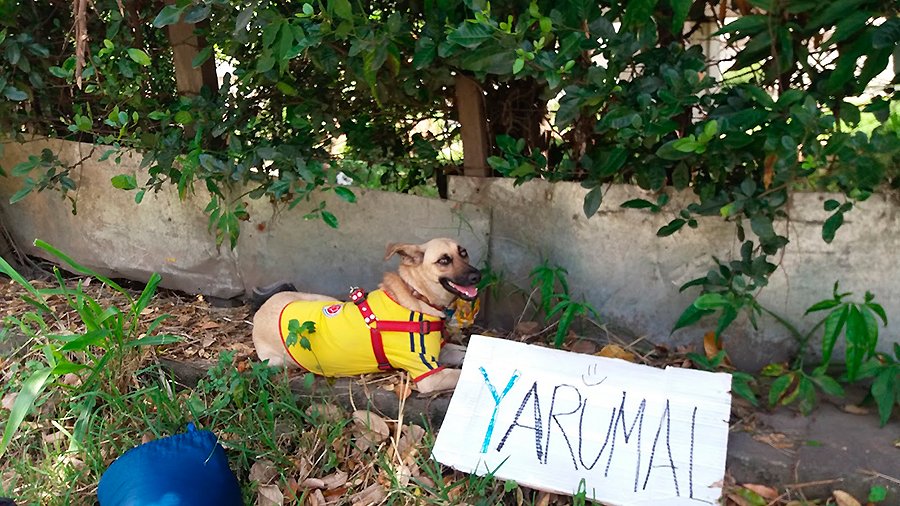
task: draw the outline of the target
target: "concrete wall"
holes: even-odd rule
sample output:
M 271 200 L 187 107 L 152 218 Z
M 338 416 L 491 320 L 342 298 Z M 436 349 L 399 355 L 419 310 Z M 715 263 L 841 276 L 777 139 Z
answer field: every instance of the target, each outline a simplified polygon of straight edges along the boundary
M 648 195 L 631 186 L 611 186 L 597 215 L 587 220 L 582 213 L 584 190 L 578 184 L 533 182 L 515 188 L 508 179 L 450 178 L 450 201 L 358 189 L 358 204 L 347 204 L 329 193 L 314 196 L 313 204 L 323 198 L 342 223 L 336 231 L 319 220 L 305 221 L 303 204 L 291 212 L 260 201 L 247 201 L 251 219 L 244 223 L 236 250 L 216 247 L 203 210 L 209 197 L 201 187 L 183 203 L 170 189 L 146 196 L 143 203 L 135 206 L 132 193 L 113 189 L 109 178 L 120 173 L 141 174 L 138 157 L 124 158 L 120 165 L 98 162 L 99 148 L 74 175 L 79 181 L 77 216 L 72 214 L 70 203 L 53 192 L 34 194 L 12 206 L 7 201 L 22 183 L 14 178 L 0 178 L 0 211 L 15 242 L 32 254 L 42 254 L 30 246 L 36 238 L 45 239 L 88 266 L 116 276 L 145 280 L 153 271 L 163 274 L 163 286 L 225 298 L 238 296 L 251 287 L 282 279 L 291 280 L 304 290 L 342 297 L 350 285 L 375 287 L 383 271 L 397 265 L 381 261 L 387 242 L 420 242 L 436 236 L 453 236 L 469 248 L 477 262 L 489 259 L 492 269 L 501 275 L 504 284 L 485 305 L 489 323 L 509 329 L 520 315 L 529 284 L 528 273 L 544 259 L 567 269 L 572 291 L 597 308 L 603 321 L 624 335 L 645 336 L 649 341 L 674 345 L 700 342 L 702 328 L 688 328 L 669 336 L 671 327 L 696 294 L 696 288 L 680 295 L 677 287 L 712 267 L 711 254 L 728 260 L 739 246 L 733 226 L 718 219 L 703 219 L 698 230 L 685 229 L 671 237 L 659 238 L 654 233 L 673 216 L 619 208 L 623 201 Z M 883 196 L 875 196 L 847 215 L 847 222 L 831 245 L 821 240 L 824 194 L 797 194 L 790 204 L 792 221 L 779 225 L 791 240 L 780 261 L 782 266 L 759 296 L 763 304 L 789 318 L 802 330 L 811 328 L 817 320 L 802 313 L 813 302 L 830 296 L 833 282 L 860 295 L 871 289 L 892 318 L 900 314 L 900 267 L 895 260 L 900 244 L 898 206 Z M 726 336 L 727 346 L 739 365 L 750 368 L 790 355 L 794 343 L 772 319 L 762 318 L 759 331 L 740 318 Z M 7 168 L 48 146 L 63 159 L 74 163 L 89 153 L 91 145 L 57 141 L 36 141 L 25 145 L 8 144 L 0 164 Z M 881 332 L 884 350 L 899 339 L 896 323 Z M 672 210 L 692 196 L 684 193 L 673 195 Z
M 656 237 L 656 231 L 675 217 L 669 211 L 660 214 L 620 208 L 621 203 L 634 198 L 656 199 L 633 186 L 611 186 L 597 215 L 586 220 L 581 207 L 586 190 L 576 183 L 548 183 L 536 180 L 515 188 L 509 179 L 451 178 L 449 198 L 491 206 L 491 265 L 509 283 L 528 288 L 528 272 L 544 258 L 567 269 L 574 294 L 591 303 L 612 328 L 659 343 L 696 344 L 713 325 L 684 329 L 669 335 L 679 315 L 697 294 L 697 287 L 678 293 L 681 284 L 705 274 L 714 264 L 712 254 L 725 261 L 737 255 L 740 243 L 735 236 L 734 226 L 717 218 L 701 219 L 699 229 L 687 229 L 665 238 Z M 803 318 L 804 310 L 817 301 L 831 296 L 834 281 L 840 281 L 843 291 L 854 291 L 859 301 L 867 289 L 872 291 L 891 317 L 900 318 L 900 267 L 896 260 L 900 245 L 900 215 L 897 204 L 878 194 L 848 214 L 832 245 L 821 240 L 821 226 L 829 214 L 822 210 L 824 200 L 836 196 L 818 193 L 795 194 L 789 205 L 791 221 L 777 225 L 791 240 L 780 260 L 781 268 L 771 277 L 769 286 L 760 292 L 759 300 L 766 307 L 790 319 L 802 332 L 811 328 L 819 320 L 813 315 Z M 726 347 L 739 365 L 754 369 L 774 359 L 787 358 L 793 350 L 793 339 L 771 318 L 763 317 L 757 331 L 742 317 L 726 333 Z M 493 303 L 490 318 L 496 322 L 509 321 L 520 314 L 523 296 L 501 290 L 503 300 Z M 882 332 L 882 350 L 889 351 L 892 342 L 898 342 L 898 325 L 895 321 Z M 688 192 L 674 194 L 669 209 L 678 209 L 692 197 Z
M 466 245 L 477 262 L 487 253 L 488 214 L 477 206 L 386 192 L 357 190 L 358 204 L 347 204 L 329 192 L 312 196 L 310 207 L 322 200 L 340 220 L 340 228 L 332 229 L 319 220 L 303 220 L 308 210 L 302 203 L 291 212 L 264 202 L 247 199 L 250 220 L 243 222 L 239 242 L 233 251 L 226 245 L 218 248 L 207 228 L 208 218 L 203 211 L 210 198 L 203 185 L 195 185 L 196 192 L 181 203 L 172 188 L 146 195 L 140 205 L 134 204 L 134 193 L 113 189 L 109 179 L 120 173 L 137 174 L 138 181 L 146 180 L 146 172 L 140 168 L 140 155 L 124 156 L 120 164 L 97 161 L 105 149 L 97 149 L 72 176 L 79 183 L 77 192 L 69 192 L 77 201 L 77 214 L 73 214 L 71 204 L 55 192 L 34 193 L 12 206 L 8 200 L 21 186 L 20 179 L 0 177 L 0 213 L 8 218 L 7 225 L 15 241 L 28 253 L 48 257 L 32 244 L 36 238 L 45 240 L 73 257 L 77 261 L 104 274 L 146 281 L 153 271 L 162 274 L 164 287 L 223 298 L 237 297 L 254 286 L 282 279 L 292 280 L 303 290 L 343 296 L 350 284 L 375 289 L 384 271 L 397 264 L 382 261 L 388 242 L 422 242 L 436 236 L 451 236 Z M 73 163 L 91 154 L 92 145 L 54 140 L 40 140 L 24 144 L 7 144 L 0 165 L 9 168 L 48 147 L 67 163 Z

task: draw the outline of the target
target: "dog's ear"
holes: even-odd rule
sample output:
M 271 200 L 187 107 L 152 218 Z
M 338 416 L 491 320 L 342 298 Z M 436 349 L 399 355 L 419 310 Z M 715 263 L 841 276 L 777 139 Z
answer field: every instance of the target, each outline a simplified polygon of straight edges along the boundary
M 392 243 L 387 246 L 385 257 L 386 261 L 396 254 L 400 256 L 402 264 L 411 265 L 417 265 L 422 263 L 424 256 L 424 251 L 419 245 L 404 243 Z

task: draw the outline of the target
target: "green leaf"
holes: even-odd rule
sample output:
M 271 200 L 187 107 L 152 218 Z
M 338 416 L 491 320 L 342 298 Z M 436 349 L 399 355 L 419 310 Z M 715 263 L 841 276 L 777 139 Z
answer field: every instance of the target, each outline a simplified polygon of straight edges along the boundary
M 328 226 L 332 228 L 337 229 L 339 224 L 336 216 L 332 213 L 324 209 L 321 213 L 321 218 Z
M 731 33 L 739 33 L 741 37 L 749 36 L 760 32 L 767 29 L 768 16 L 762 15 L 751 15 L 747 16 L 739 16 L 736 20 L 729 23 L 712 35 L 721 35 Z
M 685 327 L 692 325 L 700 320 L 704 316 L 712 313 L 715 311 L 708 309 L 699 309 L 693 304 L 691 304 L 683 311 L 672 330 L 672 332 Z
M 178 7 L 175 5 L 166 5 L 160 12 L 153 21 L 153 26 L 157 28 L 161 28 L 178 22 L 185 7 Z
M 176 122 L 185 125 L 189 124 L 193 122 L 193 116 L 188 110 L 182 110 L 175 113 L 174 120 Z
M 312 5 L 308 3 L 304 3 L 302 10 L 305 15 L 310 16 L 314 14 L 314 9 Z
M 845 337 L 847 344 L 845 356 L 845 360 L 847 368 L 847 376 L 849 381 L 854 381 L 863 359 L 863 350 L 867 350 L 869 341 L 868 327 L 864 317 L 856 306 L 850 304 L 847 319 L 847 326 Z
M 836 310 L 829 314 L 825 321 L 823 339 L 822 345 L 823 363 L 828 364 L 830 360 L 837 338 L 840 334 L 846 321 L 849 307 L 845 306 L 840 309 Z
M 829 199 L 824 202 L 824 210 L 829 211 L 833 211 L 839 207 L 840 203 L 836 200 L 832 199 Z
M 681 160 L 690 156 L 694 153 L 688 152 L 682 151 L 676 148 L 676 144 L 683 139 L 677 139 L 665 143 L 657 149 L 656 154 L 659 158 L 666 160 Z M 677 144 L 680 146 L 683 144 Z
M 900 18 L 895 16 L 889 19 L 876 28 L 872 36 L 872 47 L 875 49 L 883 49 L 892 48 L 900 43 Z
M 669 0 L 669 3 L 672 10 L 672 23 L 671 28 L 676 37 L 682 33 L 684 23 L 687 19 L 693 0 Z
M 193 68 L 197 68 L 203 65 L 212 55 L 212 46 L 207 46 L 202 48 L 192 60 L 191 64 Z
M 844 390 L 838 382 L 829 376 L 823 374 L 819 376 L 811 376 L 812 381 L 820 387 L 822 391 L 830 395 L 843 397 L 845 395 Z
M 120 174 L 111 178 L 111 182 L 113 186 L 118 189 L 127 190 L 132 190 L 137 188 L 137 184 L 135 176 L 130 174 Z
M 621 204 L 620 207 L 625 208 L 640 209 L 649 208 L 651 209 L 657 207 L 656 204 L 653 203 L 644 199 L 631 199 Z
M 692 304 L 699 309 L 707 309 L 711 310 L 717 308 L 730 305 L 730 303 L 726 297 L 719 293 L 704 293 L 698 297 Z
M 354 203 L 358 200 L 354 192 L 348 188 L 342 186 L 338 186 L 334 188 L 335 194 L 345 201 L 350 203 Z
M 878 407 L 881 426 L 886 424 L 891 414 L 895 402 L 896 394 L 894 390 L 897 383 L 897 376 L 900 375 L 900 371 L 895 367 L 889 367 L 880 372 L 874 381 L 871 388 L 871 393 Z
M 836 212 L 826 220 L 823 226 L 822 233 L 823 240 L 827 243 L 831 243 L 835 236 L 837 229 L 840 228 L 844 220 L 843 212 Z
M 453 44 L 469 49 L 477 48 L 479 45 L 493 37 L 493 28 L 487 25 L 476 23 L 463 23 L 462 25 L 447 36 L 447 42 Z
M 154 272 L 150 277 L 145 286 L 141 294 L 134 304 L 131 313 L 139 315 L 149 304 L 162 278 L 159 274 Z
M 781 400 L 789 386 L 793 383 L 793 374 L 787 374 L 777 378 L 772 384 L 769 391 L 768 398 L 769 405 L 773 407 Z
M 523 70 L 525 63 L 524 59 L 522 58 L 517 58 L 514 62 L 512 68 L 512 72 L 513 74 L 517 74 Z
M 868 496 L 868 502 L 872 503 L 884 501 L 887 497 L 887 487 L 880 485 L 875 485 L 871 487 Z
M 840 300 L 832 299 L 827 299 L 816 303 L 808 308 L 804 314 L 804 316 L 810 313 L 829 309 L 833 308 L 841 304 Z
M 740 372 L 734 372 L 732 375 L 732 392 L 740 396 L 750 402 L 754 406 L 758 406 L 759 404 L 757 397 L 751 386 L 751 385 L 755 380 L 752 375 Z
M 0 441 L 0 457 L 2 457 L 6 450 L 9 443 L 28 413 L 34 405 L 36 400 L 49 382 L 52 370 L 49 368 L 43 368 L 36 371 L 27 379 L 23 383 L 7 419 L 3 437 Z
M 625 12 L 622 18 L 622 26 L 626 29 L 642 26 L 650 20 L 657 2 L 657 0 L 628 0 L 625 8 Z
M 28 94 L 12 85 L 8 85 L 3 89 L 3 93 L 6 98 L 13 101 L 23 101 L 28 98 Z
M 603 189 L 601 186 L 597 186 L 588 192 L 584 198 L 583 206 L 583 210 L 587 218 L 592 217 L 599 209 L 601 205 L 603 196 Z
M 328 0 L 328 6 L 329 10 L 335 13 L 339 18 L 350 21 L 353 20 L 352 8 L 349 0 Z
M 657 232 L 657 236 L 661 237 L 665 237 L 673 234 L 682 228 L 686 224 L 686 220 L 680 218 L 676 218 L 666 225 L 660 228 Z
M 34 246 L 44 250 L 61 260 L 70 267 L 69 269 L 78 273 L 93 277 L 100 281 L 111 288 L 124 295 L 130 300 L 130 296 L 128 296 L 128 292 L 119 285 L 110 279 L 94 271 L 83 266 L 61 251 L 43 240 L 37 239 L 34 242 Z
M 202 4 L 196 4 L 187 10 L 183 22 L 189 24 L 195 24 L 205 19 L 209 16 L 211 9 L 210 5 L 200 3 Z
M 430 66 L 437 56 L 437 45 L 431 37 L 427 36 L 424 36 L 416 41 L 416 47 L 412 62 L 415 69 L 419 70 Z
M 885 326 L 887 326 L 888 322 L 885 310 L 880 304 L 872 302 L 866 302 L 865 306 L 876 313 L 882 321 Z
M 134 48 L 128 48 L 127 52 L 130 58 L 137 63 L 142 66 L 148 66 L 151 64 L 151 60 L 148 54 L 142 50 Z

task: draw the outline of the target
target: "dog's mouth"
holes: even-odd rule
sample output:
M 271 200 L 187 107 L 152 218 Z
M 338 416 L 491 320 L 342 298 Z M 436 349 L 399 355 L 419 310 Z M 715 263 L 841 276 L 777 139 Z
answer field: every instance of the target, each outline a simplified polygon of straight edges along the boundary
M 455 283 L 446 278 L 441 278 L 440 280 L 443 287 L 448 291 L 465 300 L 470 301 L 475 299 L 478 294 L 478 288 L 474 285 L 466 286 Z

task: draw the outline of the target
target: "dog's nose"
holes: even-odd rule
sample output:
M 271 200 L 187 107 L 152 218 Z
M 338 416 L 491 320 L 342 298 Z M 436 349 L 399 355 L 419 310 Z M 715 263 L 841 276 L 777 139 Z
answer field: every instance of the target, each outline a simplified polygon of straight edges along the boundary
M 470 285 L 474 285 L 480 282 L 482 276 L 479 270 L 476 269 L 468 273 L 467 278 L 467 279 L 470 284 Z

